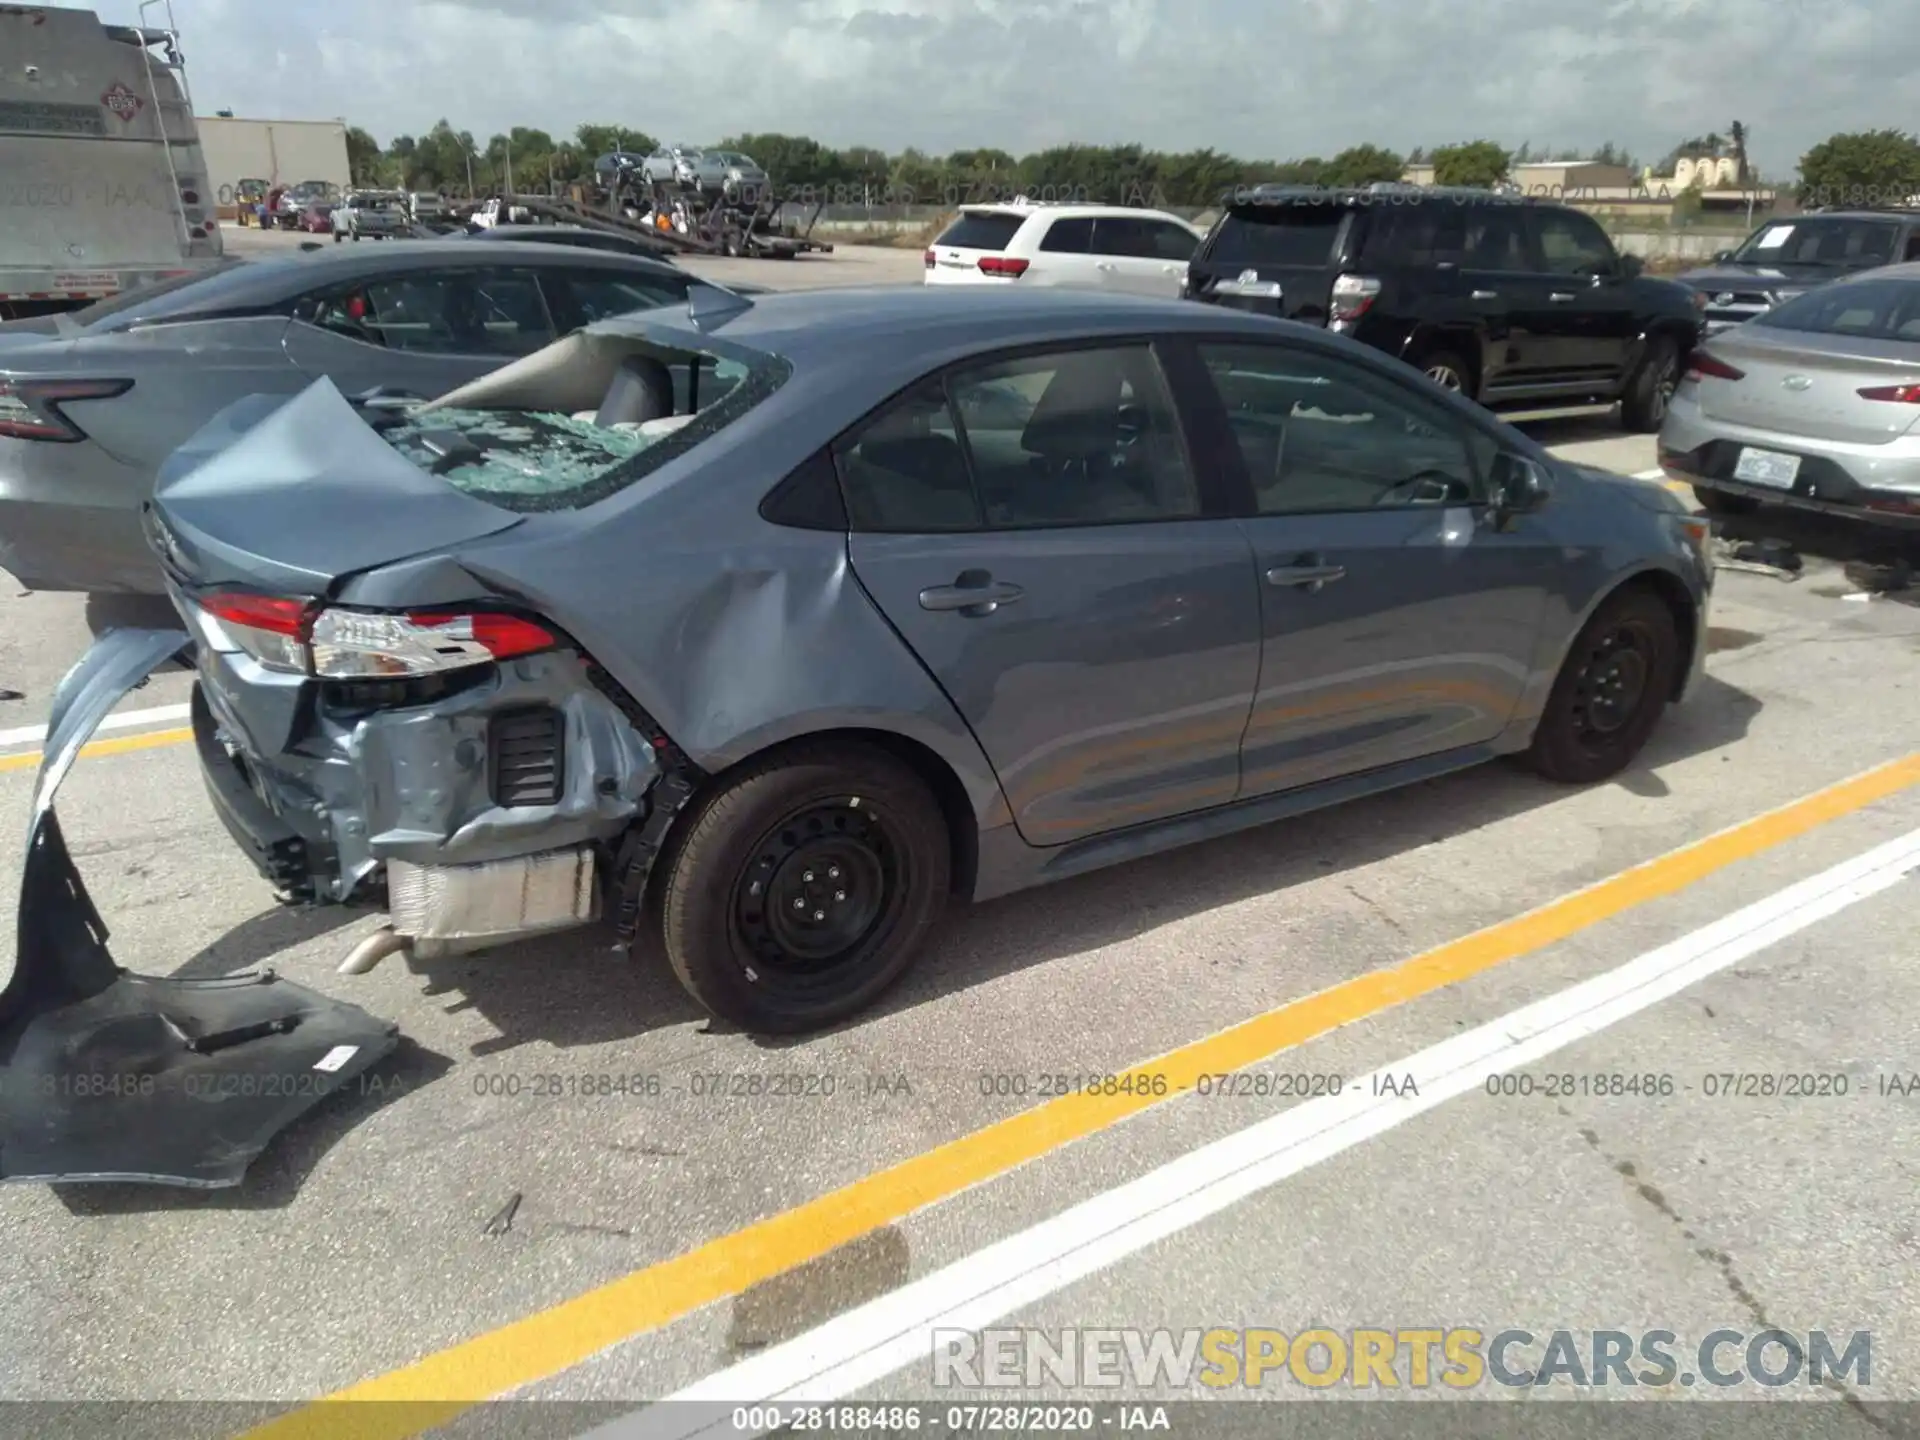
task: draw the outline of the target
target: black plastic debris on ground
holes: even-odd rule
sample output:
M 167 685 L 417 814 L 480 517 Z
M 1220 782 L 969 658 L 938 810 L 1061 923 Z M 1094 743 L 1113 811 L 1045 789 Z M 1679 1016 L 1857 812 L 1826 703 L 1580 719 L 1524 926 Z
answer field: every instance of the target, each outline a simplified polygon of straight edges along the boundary
M 0 1180 L 42 1182 L 135 1182 L 202 1188 L 233 1187 L 276 1132 L 395 1050 L 398 1027 L 266 971 L 216 979 L 175 979 L 134 974 L 117 965 L 106 946 L 108 934 L 74 865 L 53 806 L 53 795 L 100 722 L 140 679 L 181 651 L 189 638 L 180 631 L 121 629 L 103 635 L 56 689 L 30 815 L 12 976 L 0 996 Z

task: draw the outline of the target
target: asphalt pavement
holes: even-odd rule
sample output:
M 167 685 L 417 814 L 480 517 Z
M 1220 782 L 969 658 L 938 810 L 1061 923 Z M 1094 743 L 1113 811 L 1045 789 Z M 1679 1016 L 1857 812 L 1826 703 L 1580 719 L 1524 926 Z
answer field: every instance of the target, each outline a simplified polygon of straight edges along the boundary
M 904 987 L 856 1025 L 781 1045 L 708 1028 L 653 953 L 626 960 L 577 937 L 341 978 L 332 969 L 374 920 L 278 909 L 210 813 L 182 727 L 186 676 L 161 675 L 130 699 L 60 792 L 61 819 L 122 964 L 143 973 L 221 976 L 264 965 L 400 1023 L 397 1057 L 281 1135 L 234 1192 L 25 1185 L 0 1194 L 0 1399 L 236 1402 L 236 1409 L 172 1413 L 165 1433 L 223 1435 L 318 1396 L 449 1403 L 375 1410 L 360 1434 L 413 1435 L 438 1422 L 507 1434 L 502 1411 L 463 1407 L 506 1395 L 559 1402 L 510 1424 L 576 1434 L 647 1400 L 690 1402 L 652 1415 L 673 1434 L 694 1426 L 693 1400 L 879 1403 L 1098 1402 L 1094 1428 L 1115 1429 L 1117 1401 L 1370 1394 L 1344 1382 L 1316 1388 L 1283 1363 L 1263 1386 L 1018 1384 L 937 1375 L 930 1354 L 956 1335 L 1007 1326 L 1015 1345 L 1084 1330 L 1255 1335 L 1524 1331 L 1502 1374 L 1532 1373 L 1553 1333 L 1672 1331 L 1683 1363 L 1642 1397 L 1829 1399 L 1839 1433 L 1890 1433 L 1862 1405 L 1920 1397 L 1911 1270 L 1920 1242 L 1912 1162 L 1920 1136 L 1920 986 L 1911 920 L 1920 828 L 1920 606 L 1861 594 L 1841 568 L 1858 537 L 1767 522 L 1807 557 L 1800 572 L 1720 575 L 1705 680 L 1618 782 L 1567 791 L 1498 765 L 998 902 L 958 916 Z M 25 819 L 49 693 L 87 639 L 72 598 L 0 594 L 0 733 L 0 806 Z M 1777 1385 L 1699 1379 L 1702 1339 L 1871 1331 L 1871 1370 Z M 771 284 L 916 279 L 915 253 L 843 251 L 789 262 L 691 262 Z M 1561 453 L 1633 475 L 1651 470 L 1653 443 L 1584 413 L 1524 422 Z M 1414 1387 L 1482 1399 L 1589 1393 L 1573 1382 Z M 15 905 L 23 826 L 0 826 L 0 904 Z M 337 1412 L 305 1409 L 268 1434 L 335 1434 Z

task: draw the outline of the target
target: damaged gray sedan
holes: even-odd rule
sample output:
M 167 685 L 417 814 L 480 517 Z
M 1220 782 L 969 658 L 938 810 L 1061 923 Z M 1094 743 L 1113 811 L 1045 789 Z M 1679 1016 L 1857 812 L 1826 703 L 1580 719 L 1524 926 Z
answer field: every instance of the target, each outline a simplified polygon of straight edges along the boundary
M 949 899 L 995 896 L 1514 753 L 1553 779 L 1594 782 L 1625 768 L 1699 668 L 1710 578 L 1702 527 L 1660 488 L 1566 465 L 1496 419 L 1343 339 L 1228 310 L 1069 292 L 984 297 L 913 288 L 742 297 L 699 286 L 689 304 L 602 322 L 425 406 L 355 407 L 328 384 L 220 420 L 161 480 L 146 523 L 197 651 L 193 724 L 212 802 L 236 841 L 287 902 L 384 906 L 390 922 L 345 961 L 356 972 L 395 952 L 448 953 L 606 920 L 625 944 L 652 926 L 681 982 L 713 1013 L 758 1033 L 808 1031 L 863 1010 L 906 972 Z

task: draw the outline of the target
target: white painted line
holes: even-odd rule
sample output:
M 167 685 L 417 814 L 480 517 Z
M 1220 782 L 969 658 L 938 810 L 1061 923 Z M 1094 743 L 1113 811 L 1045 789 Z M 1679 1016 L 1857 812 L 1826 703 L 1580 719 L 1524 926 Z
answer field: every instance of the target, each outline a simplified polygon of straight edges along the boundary
M 715 1405 L 835 1402 L 933 1354 L 935 1331 L 987 1327 L 1075 1282 L 1445 1102 L 1482 1088 L 1489 1077 L 1527 1065 L 1619 1022 L 1895 884 L 1920 865 L 1920 829 L 1797 884 L 1602 974 L 1351 1082 L 1340 1095 L 1307 1102 L 1207 1146 L 688 1387 L 660 1403 L 707 1402 L 664 1409 L 644 1408 L 590 1432 L 590 1440 L 679 1440 L 730 1425 L 731 1411 L 716 1419 Z M 1412 1075 L 1419 1094 L 1374 1094 L 1376 1083 Z
M 1636 473 L 1633 478 L 1645 480 L 1662 480 L 1666 478 L 1663 470 L 1657 468 Z
M 125 729 L 160 723 L 184 721 L 190 717 L 190 706 L 183 704 L 109 714 L 99 725 L 98 730 Z M 0 731 L 0 748 L 45 742 L 48 727 L 41 725 Z

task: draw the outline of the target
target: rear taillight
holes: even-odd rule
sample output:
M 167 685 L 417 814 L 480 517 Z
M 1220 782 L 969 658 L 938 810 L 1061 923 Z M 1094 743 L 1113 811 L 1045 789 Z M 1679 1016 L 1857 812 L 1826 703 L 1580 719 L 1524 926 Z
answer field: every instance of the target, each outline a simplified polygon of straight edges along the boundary
M 1691 355 L 1683 379 L 1693 381 L 1708 377 L 1729 381 L 1737 381 L 1744 378 L 1744 372 L 1730 365 L 1708 352 L 1696 349 Z
M 422 611 L 399 613 L 324 608 L 310 599 L 223 592 L 197 598 L 195 602 L 237 644 L 266 668 L 324 679 L 355 680 L 424 676 L 493 663 L 550 649 L 560 643 L 558 637 L 537 622 L 506 613 L 486 611 Z
M 1027 259 L 998 256 L 984 256 L 978 260 L 978 269 L 985 274 L 1017 278 L 1026 272 L 1030 263 Z
M 923 257 L 924 268 L 930 270 L 935 268 L 936 264 L 936 257 L 934 249 L 930 248 L 925 250 Z
M 309 599 L 267 596 L 236 592 L 225 592 L 195 598 L 196 605 L 217 623 L 220 631 L 265 668 L 284 673 L 309 673 L 304 631 L 315 602 Z
M 132 380 L 0 380 L 0 437 L 70 443 L 86 440 L 86 435 L 60 408 L 65 402 L 114 398 L 132 388 Z
M 1869 400 L 1920 405 L 1920 383 L 1863 388 L 1857 392 L 1860 397 Z
M 1359 275 L 1343 274 L 1334 281 L 1331 292 L 1329 314 L 1330 321 L 1336 324 L 1353 322 L 1362 316 L 1373 306 L 1381 291 L 1381 283 L 1377 278 Z

